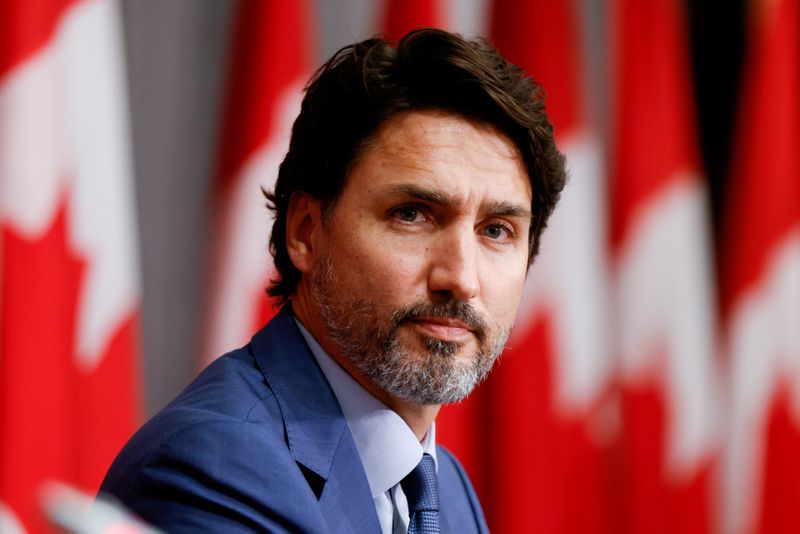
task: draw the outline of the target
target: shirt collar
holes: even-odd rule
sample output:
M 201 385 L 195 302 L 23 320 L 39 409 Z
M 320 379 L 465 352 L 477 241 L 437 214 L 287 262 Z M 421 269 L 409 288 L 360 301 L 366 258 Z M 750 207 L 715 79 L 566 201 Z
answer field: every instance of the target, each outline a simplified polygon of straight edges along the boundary
M 417 466 L 424 452 L 431 455 L 438 471 L 435 443 L 435 424 L 431 425 L 422 443 L 418 441 L 415 434 L 400 416 L 377 399 L 352 378 L 338 363 L 333 360 L 298 320 L 294 319 L 332 389 L 339 403 L 356 445 L 365 470 L 373 498 L 383 494 L 396 485 Z

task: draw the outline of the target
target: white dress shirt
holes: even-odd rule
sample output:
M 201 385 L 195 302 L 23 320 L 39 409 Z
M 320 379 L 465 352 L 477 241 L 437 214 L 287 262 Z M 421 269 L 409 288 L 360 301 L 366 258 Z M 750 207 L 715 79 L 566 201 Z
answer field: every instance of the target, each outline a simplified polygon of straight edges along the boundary
M 408 505 L 400 483 L 419 463 L 424 452 L 431 455 L 438 471 L 438 463 L 435 447 L 435 423 L 428 431 L 422 443 L 418 441 L 417 437 L 401 417 L 377 399 L 352 378 L 337 362 L 330 357 L 311 334 L 295 319 L 300 330 L 337 398 L 359 453 L 368 481 L 383 534 L 403 534 L 407 532 L 409 520 Z

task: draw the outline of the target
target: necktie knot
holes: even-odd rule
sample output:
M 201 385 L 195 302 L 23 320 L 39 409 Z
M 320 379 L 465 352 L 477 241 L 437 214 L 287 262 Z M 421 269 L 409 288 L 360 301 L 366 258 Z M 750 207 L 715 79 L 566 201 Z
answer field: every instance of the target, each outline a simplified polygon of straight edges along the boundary
M 408 501 L 410 520 L 408 534 L 439 533 L 439 505 L 438 482 L 433 459 L 429 454 L 423 454 L 422 459 L 414 470 L 401 481 L 401 485 Z

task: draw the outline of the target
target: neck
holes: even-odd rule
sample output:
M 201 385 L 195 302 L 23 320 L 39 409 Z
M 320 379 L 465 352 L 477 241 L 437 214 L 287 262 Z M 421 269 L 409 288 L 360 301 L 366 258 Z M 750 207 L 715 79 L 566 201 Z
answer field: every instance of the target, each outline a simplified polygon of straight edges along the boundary
M 365 376 L 356 367 L 347 357 L 340 352 L 328 335 L 318 315 L 313 311 L 314 307 L 308 305 L 309 301 L 301 283 L 296 295 L 292 297 L 292 306 L 293 312 L 298 321 L 305 327 L 334 361 L 341 367 L 357 382 L 372 395 L 400 416 L 414 433 L 421 443 L 439 413 L 440 405 L 418 405 L 395 397 L 380 388 Z

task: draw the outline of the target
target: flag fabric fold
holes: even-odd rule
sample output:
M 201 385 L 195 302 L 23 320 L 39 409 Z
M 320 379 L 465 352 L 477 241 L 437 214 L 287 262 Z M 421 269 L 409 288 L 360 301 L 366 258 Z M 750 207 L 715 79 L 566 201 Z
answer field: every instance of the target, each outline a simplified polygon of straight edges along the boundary
M 48 530 L 39 508 L 39 492 L 45 480 L 60 479 L 94 493 L 114 455 L 140 422 L 140 392 L 138 380 L 138 324 L 140 300 L 125 78 L 118 4 L 108 0 L 58 1 L 10 0 L 0 6 L 0 525 L 36 532 Z
M 277 0 L 245 0 L 240 3 L 233 31 L 225 108 L 222 123 L 216 180 L 211 197 L 212 228 L 210 301 L 202 366 L 226 352 L 244 344 L 275 312 L 274 303 L 264 292 L 275 269 L 269 259 L 268 244 L 272 220 L 261 191 L 273 189 L 280 163 L 288 148 L 292 122 L 299 112 L 303 88 L 311 74 L 312 65 L 310 32 L 313 22 L 311 7 L 305 0 L 288 2 Z
M 398 40 L 411 30 L 424 27 L 445 27 L 445 2 L 441 0 L 385 0 L 381 30 L 388 40 Z
M 567 158 L 570 177 L 543 237 L 540 253 L 530 270 L 514 333 L 487 386 L 491 405 L 490 454 L 482 456 L 505 459 L 492 468 L 491 491 L 487 491 L 487 515 L 495 531 L 516 532 L 521 524 L 542 532 L 611 532 L 612 511 L 610 453 L 616 430 L 613 399 L 613 362 L 610 357 L 606 309 L 608 305 L 608 265 L 602 148 L 590 122 L 585 104 L 578 5 L 573 2 L 495 0 L 492 5 L 490 37 L 501 53 L 544 86 L 546 110 L 554 126 L 557 144 Z
M 622 415 L 621 532 L 714 532 L 717 514 L 715 475 L 720 444 L 720 390 L 710 229 L 705 186 L 701 174 L 689 65 L 686 19 L 682 2 L 615 0 L 611 13 L 612 134 L 610 188 L 610 221 L 613 270 L 614 353 L 619 362 Z
M 800 3 L 796 0 L 752 2 L 749 38 L 724 219 L 721 262 L 722 300 L 729 379 L 730 424 L 728 428 L 724 483 L 724 531 L 734 533 L 765 533 L 794 532 L 800 522 L 800 461 L 797 455 L 800 439 L 800 235 Z

